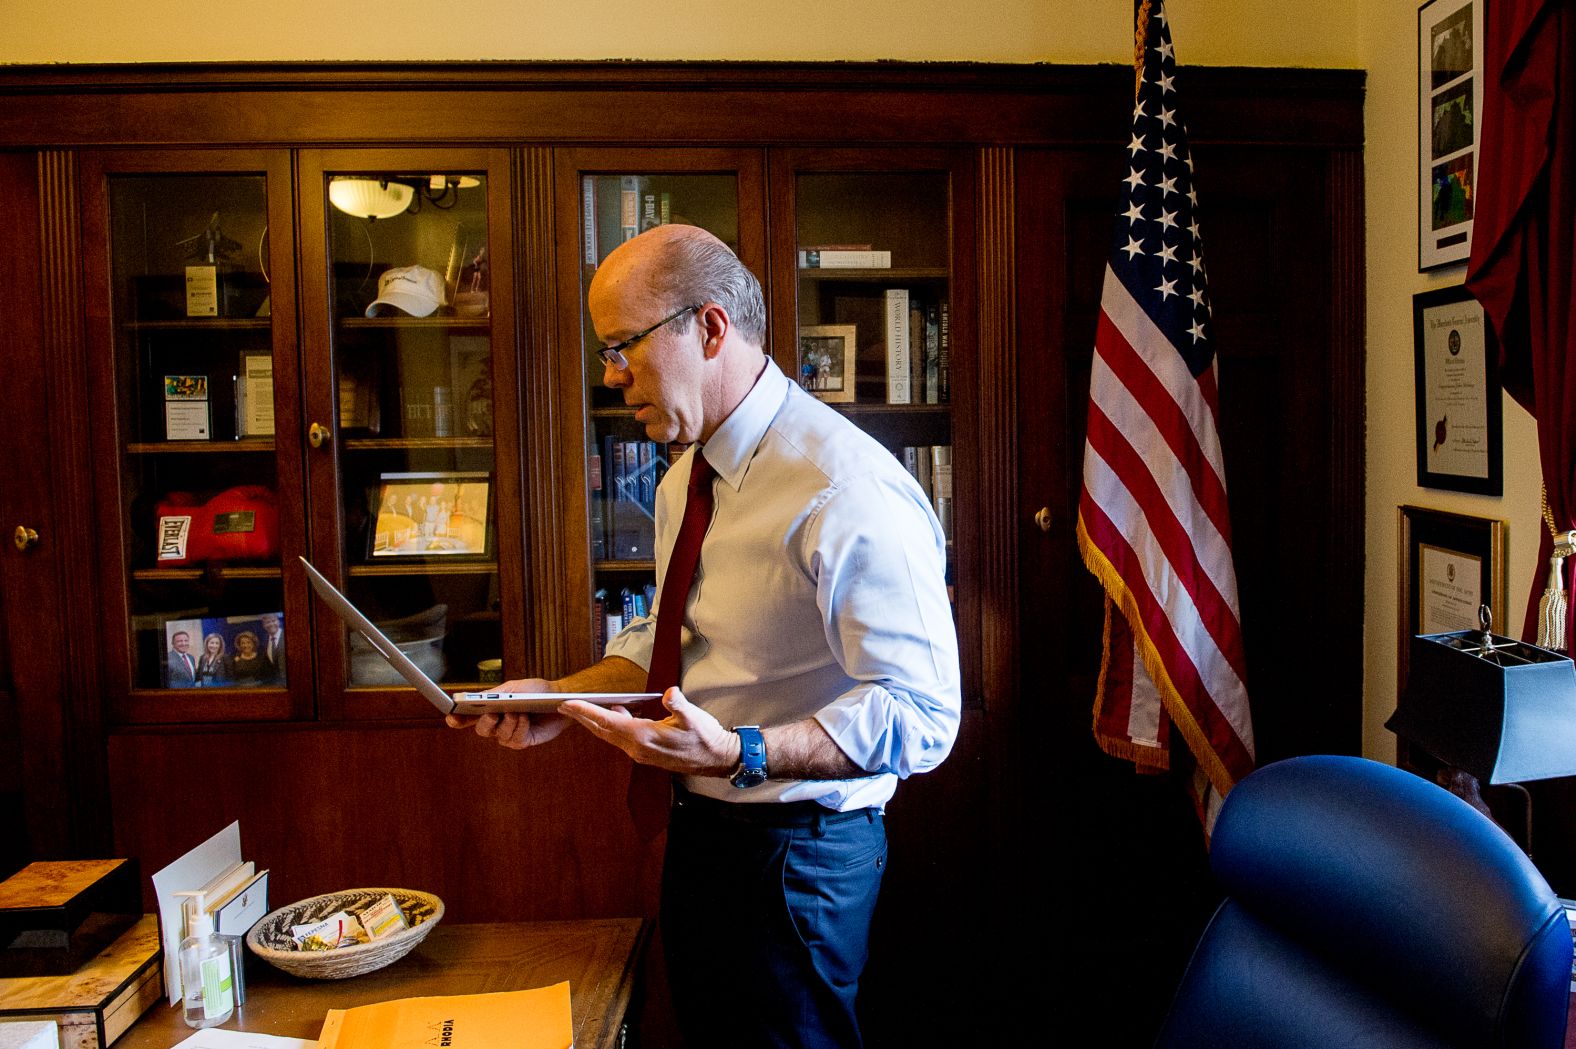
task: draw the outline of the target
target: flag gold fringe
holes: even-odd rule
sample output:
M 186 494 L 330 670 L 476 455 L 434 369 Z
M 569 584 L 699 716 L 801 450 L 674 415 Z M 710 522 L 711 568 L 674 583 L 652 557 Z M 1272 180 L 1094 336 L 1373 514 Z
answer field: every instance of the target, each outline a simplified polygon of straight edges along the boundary
M 1077 523 L 1077 540 L 1085 566 L 1100 582 L 1109 597 L 1122 612 L 1135 639 L 1135 647 L 1161 698 L 1166 713 L 1185 740 L 1198 763 L 1223 800 L 1234 786 L 1234 781 L 1198 723 L 1181 699 L 1180 695 L 1143 626 L 1136 600 L 1115 568 L 1090 539 L 1080 512 Z
M 1131 762 L 1142 771 L 1166 772 L 1170 766 L 1169 752 L 1165 747 L 1140 745 L 1130 739 L 1114 737 L 1099 730 L 1101 715 L 1107 693 L 1106 686 L 1112 655 L 1112 621 L 1114 604 L 1107 594 L 1104 600 L 1104 621 L 1102 641 L 1102 658 L 1092 722 L 1096 741 L 1103 751 L 1113 757 Z

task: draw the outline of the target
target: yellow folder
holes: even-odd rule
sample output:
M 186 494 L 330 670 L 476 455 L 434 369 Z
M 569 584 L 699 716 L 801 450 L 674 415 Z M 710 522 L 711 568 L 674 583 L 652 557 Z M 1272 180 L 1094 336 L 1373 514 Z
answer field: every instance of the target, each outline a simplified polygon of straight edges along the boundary
M 318 1040 L 319 1049 L 565 1049 L 571 1048 L 573 1034 L 569 982 L 543 988 L 462 995 L 411 997 L 328 1012 Z

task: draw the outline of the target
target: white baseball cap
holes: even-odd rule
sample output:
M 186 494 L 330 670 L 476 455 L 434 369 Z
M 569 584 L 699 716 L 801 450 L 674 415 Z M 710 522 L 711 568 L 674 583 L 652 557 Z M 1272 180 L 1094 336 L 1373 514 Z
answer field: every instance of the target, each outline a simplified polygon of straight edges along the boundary
M 392 268 L 380 275 L 377 298 L 366 308 L 365 315 L 370 318 L 380 315 L 379 306 L 392 306 L 414 317 L 428 317 L 443 304 L 443 280 L 435 271 L 418 265 Z

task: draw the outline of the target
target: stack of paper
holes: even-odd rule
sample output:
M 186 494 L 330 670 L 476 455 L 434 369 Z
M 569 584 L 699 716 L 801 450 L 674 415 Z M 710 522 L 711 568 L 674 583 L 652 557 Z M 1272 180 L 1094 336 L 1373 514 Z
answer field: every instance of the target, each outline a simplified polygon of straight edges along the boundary
M 244 1001 L 244 985 L 238 981 L 245 952 L 241 939 L 267 911 L 267 870 L 257 870 L 254 862 L 242 860 L 239 825 L 236 821 L 152 876 L 158 903 L 164 955 L 165 985 L 171 1005 L 178 1003 L 182 992 L 178 947 L 186 933 L 180 893 L 203 890 L 205 907 L 213 916 L 215 933 L 232 939 L 232 961 L 237 979 L 237 1005 Z

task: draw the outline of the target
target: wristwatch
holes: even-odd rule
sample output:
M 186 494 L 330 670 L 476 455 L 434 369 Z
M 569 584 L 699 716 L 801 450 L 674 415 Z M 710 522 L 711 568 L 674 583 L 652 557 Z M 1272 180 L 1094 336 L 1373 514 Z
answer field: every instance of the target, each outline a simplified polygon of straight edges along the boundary
M 731 778 L 731 783 L 735 788 L 744 789 L 755 787 L 766 781 L 768 777 L 768 772 L 764 737 L 759 726 L 736 726 L 734 730 L 739 736 L 741 745 L 740 764 Z

